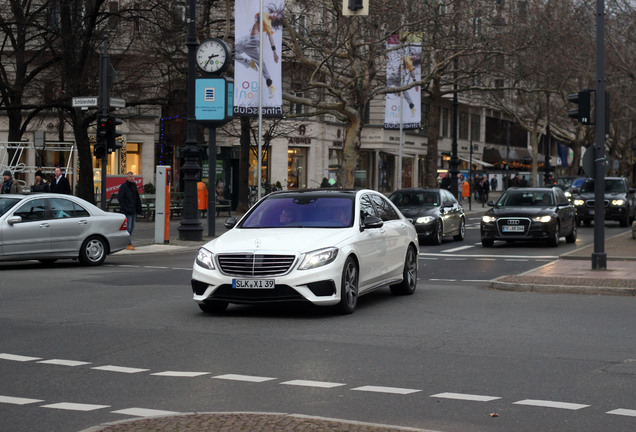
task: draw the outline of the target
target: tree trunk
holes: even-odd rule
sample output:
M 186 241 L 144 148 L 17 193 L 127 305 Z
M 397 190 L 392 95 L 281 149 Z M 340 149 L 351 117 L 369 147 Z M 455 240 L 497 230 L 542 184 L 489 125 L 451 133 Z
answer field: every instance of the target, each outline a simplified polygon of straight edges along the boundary
M 428 113 L 428 120 L 427 153 L 425 158 L 426 176 L 425 175 L 426 183 L 423 187 L 437 187 L 438 152 L 438 140 L 440 129 L 440 107 L 441 95 L 440 91 L 439 80 L 435 79 L 431 88 L 430 98 L 430 105 Z
M 251 133 L 250 119 L 247 117 L 241 117 L 240 120 L 241 127 L 240 142 L 239 169 L 238 195 L 237 206 L 237 212 L 245 212 L 248 208 L 249 182 L 249 157 L 251 149 L 250 143 L 251 143 L 250 137 Z
M 337 176 L 338 178 L 338 187 L 347 188 L 353 188 L 355 185 L 355 174 L 358 152 L 360 144 L 360 132 L 362 127 L 361 116 L 355 116 L 350 119 L 350 124 L 347 130 L 343 146 L 343 158 L 342 165 L 339 167 Z

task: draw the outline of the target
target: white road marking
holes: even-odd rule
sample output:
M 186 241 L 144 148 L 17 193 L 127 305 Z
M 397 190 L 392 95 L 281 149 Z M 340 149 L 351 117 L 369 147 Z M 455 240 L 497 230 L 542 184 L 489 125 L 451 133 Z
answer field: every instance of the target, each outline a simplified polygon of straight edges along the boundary
M 144 268 L 153 269 L 167 269 L 170 267 L 164 266 L 151 266 L 145 265 L 147 266 L 143 266 Z
M 515 404 L 533 406 L 541 407 L 554 408 L 574 410 L 577 410 L 591 406 L 589 405 L 579 404 L 573 403 L 554 401 L 542 400 L 527 399 L 519 401 L 512 403 Z
M 162 416 L 175 415 L 180 414 L 179 412 L 159 410 L 152 409 L 138 408 L 130 408 L 114 411 L 112 413 L 120 414 L 138 417 L 145 417 Z
M 436 281 L 451 282 L 455 282 L 458 280 L 454 279 L 444 279 L 432 278 L 428 280 L 431 281 Z
M 429 397 L 434 397 L 450 399 L 463 400 L 471 401 L 486 402 L 494 400 L 501 399 L 501 397 L 487 396 L 483 395 L 467 394 L 459 393 L 445 392 L 433 395 Z
M 610 411 L 606 412 L 606 414 L 609 414 L 627 416 L 636 417 L 636 410 L 627 409 L 619 408 L 621 409 L 617 409 Z
M 92 411 L 107 408 L 111 406 L 107 405 L 85 404 L 65 402 L 60 402 L 62 403 L 58 403 L 46 405 L 43 405 L 40 407 L 47 408 L 64 410 L 81 411 Z
M 151 375 L 157 376 L 178 377 L 195 377 L 209 374 L 211 372 L 198 372 L 178 371 L 163 371 L 165 372 L 152 373 Z
M 474 247 L 474 245 L 467 245 L 458 247 L 450 249 L 448 249 L 441 252 L 447 253 L 450 253 L 462 250 L 469 249 Z
M 332 388 L 345 385 L 347 384 L 320 381 L 300 380 L 293 380 L 280 383 L 285 385 L 304 386 L 311 387 L 328 388 Z
M 0 395 L 0 403 L 12 404 L 17 405 L 25 405 L 35 403 L 43 402 L 43 400 L 17 397 L 7 396 Z
M 468 254 L 456 254 L 452 256 L 455 257 L 479 259 L 490 258 L 498 260 L 501 259 L 514 259 L 535 260 L 542 259 L 551 260 L 555 260 L 559 258 L 559 256 L 545 255 L 539 255 L 535 256 L 529 255 L 506 255 Z M 439 252 L 438 253 L 420 252 L 419 255 L 421 257 L 442 257 L 447 258 L 448 254 L 443 253 Z
M 91 369 L 98 370 L 123 373 L 125 373 L 130 374 L 144 372 L 144 371 L 148 371 L 150 369 L 145 369 L 125 367 L 109 365 L 105 366 L 94 367 Z
M 422 390 L 403 388 L 392 387 L 376 386 L 363 386 L 361 387 L 357 387 L 350 390 L 357 391 L 362 391 L 382 393 L 401 394 L 410 394 L 423 391 Z
M 0 353 L 0 359 L 15 361 L 24 362 L 32 361 L 37 360 L 41 360 L 41 358 L 37 357 L 33 357 L 4 353 Z
M 90 364 L 90 362 L 78 361 L 71 360 L 55 359 L 51 359 L 49 360 L 45 360 L 39 361 L 36 363 L 57 365 L 74 367 L 75 366 L 79 366 L 83 365 Z
M 277 379 L 276 378 L 266 377 L 254 376 L 234 374 L 226 374 L 222 375 L 218 375 L 211 378 L 219 379 L 239 381 L 252 382 L 263 382 Z

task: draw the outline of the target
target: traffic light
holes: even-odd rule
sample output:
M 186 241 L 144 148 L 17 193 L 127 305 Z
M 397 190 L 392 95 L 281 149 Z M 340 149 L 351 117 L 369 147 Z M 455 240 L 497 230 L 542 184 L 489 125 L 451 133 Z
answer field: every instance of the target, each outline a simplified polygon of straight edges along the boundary
M 107 126 L 107 148 L 109 153 L 111 153 L 117 149 L 122 147 L 122 143 L 116 139 L 123 134 L 117 130 L 117 126 L 122 124 L 122 120 L 111 115 L 108 117 Z
M 575 119 L 579 121 L 584 125 L 588 125 L 592 124 L 591 117 L 591 102 L 590 104 L 592 90 L 586 89 L 587 90 L 582 90 L 577 93 L 568 95 L 568 101 L 579 105 L 577 108 L 571 109 L 568 112 L 568 116 Z
M 96 141 L 94 147 L 94 156 L 99 159 L 101 159 L 105 156 L 106 152 L 107 145 L 108 127 L 108 122 L 109 118 L 104 116 L 99 116 L 97 123 L 97 130 Z

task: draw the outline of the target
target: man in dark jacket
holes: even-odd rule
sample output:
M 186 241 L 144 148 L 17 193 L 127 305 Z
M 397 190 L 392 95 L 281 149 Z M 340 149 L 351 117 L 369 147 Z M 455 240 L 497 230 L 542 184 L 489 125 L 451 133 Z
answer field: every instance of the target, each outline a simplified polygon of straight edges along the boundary
M 71 191 L 70 184 L 66 176 L 64 176 L 60 167 L 55 167 L 55 177 L 52 181 L 50 185 L 50 192 L 55 193 L 67 194 L 70 195 Z
M 127 172 L 127 179 L 119 188 L 117 196 L 121 212 L 127 217 L 127 230 L 129 234 L 128 250 L 135 250 L 131 239 L 135 224 L 136 214 L 142 212 L 141 200 L 135 180 L 133 172 Z
M 12 178 L 12 174 L 9 170 L 5 170 L 3 174 L 3 180 L 0 184 L 0 193 L 7 194 L 16 194 L 20 193 L 19 187 L 16 181 Z

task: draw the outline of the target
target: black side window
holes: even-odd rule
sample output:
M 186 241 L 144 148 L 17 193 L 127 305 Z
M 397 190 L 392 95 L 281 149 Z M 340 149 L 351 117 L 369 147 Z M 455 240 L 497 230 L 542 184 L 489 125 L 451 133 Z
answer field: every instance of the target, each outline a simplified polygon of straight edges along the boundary
M 382 196 L 378 195 L 372 195 L 371 198 L 377 213 L 380 218 L 384 221 L 395 220 L 400 218 L 397 213 L 391 205 L 388 199 Z
M 360 200 L 360 204 L 361 220 L 362 222 L 366 217 L 371 216 L 376 216 L 376 213 L 374 208 L 368 195 L 363 195 Z
M 44 220 L 46 218 L 46 214 L 45 199 L 34 199 L 27 202 L 23 204 L 15 211 L 14 215 L 21 217 L 23 222 Z

